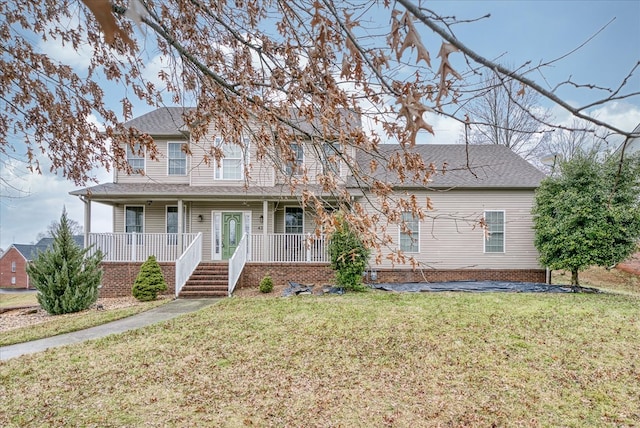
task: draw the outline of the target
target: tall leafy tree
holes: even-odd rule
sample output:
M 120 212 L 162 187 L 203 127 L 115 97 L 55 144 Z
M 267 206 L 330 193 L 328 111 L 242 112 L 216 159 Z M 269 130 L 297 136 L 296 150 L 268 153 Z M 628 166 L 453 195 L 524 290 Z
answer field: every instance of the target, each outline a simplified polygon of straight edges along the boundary
M 599 161 L 596 155 L 579 153 L 569 160 L 559 163 L 559 174 L 546 178 L 537 190 L 534 209 L 535 246 L 539 250 L 541 263 L 552 269 L 564 269 L 571 272 L 571 282 L 574 287 L 579 287 L 579 272 L 593 265 L 608 267 L 623 261 L 636 249 L 640 233 L 640 157 L 625 158 L 621 162 L 618 156 L 610 156 L 604 161 Z
M 98 290 L 102 277 L 102 271 L 99 265 L 103 257 L 102 253 L 98 251 L 91 255 L 88 254 L 91 249 L 83 249 L 76 244 L 73 237 L 66 211 L 63 210 L 58 227 L 54 233 L 54 240 L 52 248 L 39 254 L 27 267 L 27 272 L 32 283 L 38 291 L 37 297 L 38 301 L 44 310 L 53 315 L 82 311 L 95 303 L 98 297 Z

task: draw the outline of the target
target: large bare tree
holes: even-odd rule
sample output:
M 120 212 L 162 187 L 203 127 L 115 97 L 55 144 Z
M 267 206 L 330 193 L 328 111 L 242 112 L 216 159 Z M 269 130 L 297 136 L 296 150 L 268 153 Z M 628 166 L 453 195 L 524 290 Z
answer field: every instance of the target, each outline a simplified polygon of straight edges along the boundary
M 540 142 L 544 140 L 544 133 L 551 115 L 540 107 L 540 94 L 531 90 L 526 90 L 523 84 L 510 77 L 489 70 L 489 75 L 482 82 L 483 89 L 465 105 L 464 110 L 469 116 L 469 121 L 465 128 L 465 141 L 472 144 L 488 144 L 503 145 L 528 160 L 538 155 Z
M 509 78 L 525 95 L 535 93 L 608 132 L 628 137 L 630 133 L 588 116 L 588 108 L 639 95 L 637 90 L 629 89 L 625 78 L 618 87 L 601 90 L 592 102 L 576 108 L 530 78 L 532 70 L 554 62 L 510 70 L 469 49 L 452 31 L 454 24 L 473 25 L 473 19 L 465 24 L 408 0 L 387 1 L 281 0 L 113 0 L 25 0 L 18 2 L 0 2 L 0 71 L 0 96 L 5 106 L 0 113 L 0 152 L 10 152 L 9 136 L 18 136 L 26 145 L 26 157 L 32 170 L 39 171 L 38 155 L 45 154 L 53 170 L 80 184 L 90 180 L 92 167 L 126 168 L 124 144 L 142 144 L 153 156 L 155 144 L 147 134 L 122 126 L 132 115 L 132 102 L 140 99 L 153 106 L 166 104 L 194 106 L 185 117 L 196 145 L 210 124 L 216 127 L 226 140 L 233 141 L 252 123 L 259 155 L 275 159 L 294 159 L 291 143 L 301 138 L 322 144 L 330 137 L 331 142 L 376 154 L 379 142 L 389 140 L 410 148 L 422 132 L 434 132 L 424 113 L 433 112 L 467 123 L 462 106 L 485 90 L 466 78 L 489 69 Z M 407 151 L 390 159 L 379 156 L 370 163 L 371 170 L 382 164 L 398 176 L 427 181 L 438 169 Z M 67 49 L 89 51 L 90 63 L 84 73 L 54 59 L 40 44 L 55 39 Z M 393 187 L 373 180 L 369 171 L 357 171 L 353 159 L 336 150 L 363 185 L 367 185 L 381 198 L 389 197 Z M 148 52 L 156 53 L 172 64 L 170 70 L 159 71 L 159 82 L 144 76 L 144 59 Z M 388 202 L 388 214 L 410 209 L 422 216 L 430 204 L 409 199 Z M 115 87 L 127 89 L 117 113 L 106 101 L 104 80 Z M 348 220 L 361 230 L 371 230 L 376 220 L 356 206 Z M 356 112 L 378 132 L 365 129 L 346 112 Z M 340 192 L 330 174 L 321 179 L 327 190 Z M 317 195 L 304 191 L 303 203 L 319 204 Z M 88 118 L 91 114 L 104 124 L 104 133 Z M 213 161 L 223 153 L 210 152 L 204 161 Z M 560 84 L 579 86 L 569 80 Z M 291 185 L 304 183 L 303 176 Z

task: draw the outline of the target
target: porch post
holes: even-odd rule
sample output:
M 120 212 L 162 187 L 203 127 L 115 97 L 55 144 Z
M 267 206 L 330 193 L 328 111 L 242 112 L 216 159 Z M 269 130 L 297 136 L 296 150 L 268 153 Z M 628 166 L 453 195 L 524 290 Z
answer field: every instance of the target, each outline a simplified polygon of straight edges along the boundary
M 88 248 L 89 244 L 89 235 L 91 232 L 91 200 L 86 197 L 79 197 L 84 204 L 84 248 Z
M 262 224 L 263 232 L 263 243 L 262 260 L 263 262 L 268 260 L 267 257 L 268 248 L 269 248 L 267 240 L 268 234 L 267 235 L 268 229 L 268 201 L 264 199 L 263 204 L 263 226 Z
M 180 257 L 183 251 L 183 232 L 184 234 L 183 225 L 183 200 L 179 198 L 178 203 L 178 229 L 177 227 L 178 237 L 177 243 L 178 247 L 178 253 L 176 257 Z

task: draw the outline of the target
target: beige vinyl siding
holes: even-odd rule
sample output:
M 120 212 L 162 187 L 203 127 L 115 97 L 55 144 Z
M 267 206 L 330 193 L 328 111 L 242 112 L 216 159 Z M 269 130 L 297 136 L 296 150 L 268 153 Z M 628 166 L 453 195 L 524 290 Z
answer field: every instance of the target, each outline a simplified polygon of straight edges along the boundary
M 241 180 L 223 180 L 214 178 L 215 168 L 215 159 L 211 158 L 208 163 L 203 161 L 205 155 L 209 152 L 215 141 L 216 135 L 212 132 L 197 144 L 192 144 L 192 162 L 194 166 L 191 171 L 191 186 L 220 186 L 222 187 L 231 185 L 236 186 L 245 184 L 245 177 Z M 257 160 L 256 144 L 250 140 L 248 166 L 249 179 L 248 186 L 272 186 L 274 183 L 274 170 L 268 159 Z
M 189 141 L 171 138 L 173 139 L 161 139 L 155 140 L 158 152 L 157 159 L 150 159 L 148 151 L 145 156 L 145 175 L 137 174 L 128 175 L 123 171 L 116 171 L 115 183 L 136 183 L 157 182 L 177 184 L 186 183 L 190 183 L 189 172 L 191 168 L 191 158 L 187 155 L 186 164 L 187 175 L 168 175 L 168 142 L 176 142 L 187 143 Z
M 531 212 L 534 195 L 533 191 L 523 191 L 451 190 L 446 192 L 424 191 L 417 194 L 418 202 L 425 201 L 427 196 L 431 198 L 434 208 L 420 224 L 420 252 L 410 254 L 424 267 L 439 269 L 540 269 L 537 252 L 533 245 L 534 235 Z M 484 253 L 484 230 L 478 225 L 485 211 L 505 211 L 505 253 Z M 390 224 L 387 229 L 394 242 L 390 247 L 397 248 L 399 240 L 399 226 Z M 391 263 L 385 259 L 390 250 L 383 250 L 381 267 L 391 267 Z
M 152 202 L 150 206 L 145 203 L 136 203 L 134 202 L 114 207 L 114 233 L 125 233 L 125 206 L 143 206 L 143 223 L 144 233 L 166 233 L 166 206 L 178 206 L 177 202 L 171 202 L 159 201 L 157 202 Z M 192 220 L 189 214 L 190 210 L 189 205 L 185 202 L 186 220 L 184 232 L 189 232 L 189 228 Z
M 309 183 L 314 184 L 318 183 L 318 177 L 324 173 L 324 163 L 323 142 L 319 142 L 315 145 L 308 141 L 303 143 L 303 167 L 306 172 Z M 339 172 L 338 183 L 344 184 L 349 172 L 345 162 L 341 160 L 339 162 Z M 280 184 L 288 182 L 288 177 L 281 171 L 285 171 L 286 165 L 283 163 L 279 168 L 275 178 L 276 182 Z M 348 147 L 344 153 L 344 157 L 348 159 L 353 157 L 353 148 Z M 293 177 L 303 176 L 300 174 Z

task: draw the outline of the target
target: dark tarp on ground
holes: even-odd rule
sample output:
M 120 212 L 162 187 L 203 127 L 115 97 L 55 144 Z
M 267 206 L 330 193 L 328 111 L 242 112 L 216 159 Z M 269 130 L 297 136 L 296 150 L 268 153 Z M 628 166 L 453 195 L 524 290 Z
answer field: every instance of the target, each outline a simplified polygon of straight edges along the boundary
M 537 283 L 518 282 L 496 281 L 451 281 L 453 282 L 415 283 L 391 283 L 371 284 L 372 288 L 386 291 L 411 292 L 428 292 L 451 291 L 484 292 L 545 292 L 562 293 L 573 292 L 570 287 Z

